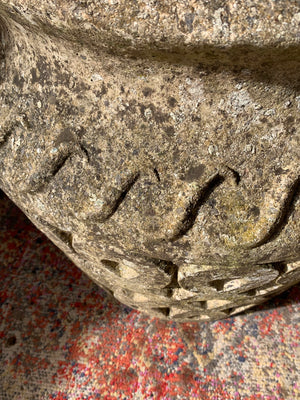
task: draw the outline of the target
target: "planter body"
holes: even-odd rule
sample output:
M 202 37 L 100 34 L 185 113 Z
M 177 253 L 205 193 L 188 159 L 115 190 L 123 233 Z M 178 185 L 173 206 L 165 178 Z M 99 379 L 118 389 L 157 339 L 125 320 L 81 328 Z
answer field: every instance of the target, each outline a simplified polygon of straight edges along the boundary
M 296 1 L 186 1 L 74 1 L 14 0 L 0 2 L 1 31 L 0 186 L 7 194 L 46 235 L 98 284 L 112 293 L 120 301 L 155 316 L 182 321 L 219 319 L 247 309 L 286 289 L 300 280 L 300 202 L 299 198 L 300 144 L 299 120 L 300 106 L 300 59 L 299 40 L 300 6 Z

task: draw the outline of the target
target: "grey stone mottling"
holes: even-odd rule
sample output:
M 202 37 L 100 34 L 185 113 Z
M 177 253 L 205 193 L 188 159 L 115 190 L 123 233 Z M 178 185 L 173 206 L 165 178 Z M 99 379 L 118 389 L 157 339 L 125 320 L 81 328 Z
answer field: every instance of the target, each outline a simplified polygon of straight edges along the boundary
M 284 290 L 300 280 L 299 120 L 300 100 L 300 6 L 298 1 L 151 1 L 56 1 L 14 0 L 0 2 L 1 30 L 0 186 L 16 204 L 82 269 L 95 281 L 109 290 L 122 302 L 160 317 L 181 320 L 202 320 L 223 318 L 248 308 Z

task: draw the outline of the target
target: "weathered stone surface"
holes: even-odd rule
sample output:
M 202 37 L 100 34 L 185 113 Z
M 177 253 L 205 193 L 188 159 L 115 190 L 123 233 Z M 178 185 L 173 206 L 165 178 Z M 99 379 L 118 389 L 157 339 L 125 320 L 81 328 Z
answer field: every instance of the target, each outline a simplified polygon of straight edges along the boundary
M 299 164 L 300 57 L 299 42 L 300 7 L 297 1 L 188 1 L 184 2 L 122 1 L 53 1 L 15 0 L 0 1 L 1 35 L 0 186 L 41 230 L 47 234 L 66 254 L 96 282 L 111 291 L 121 301 L 157 316 L 182 320 L 223 318 L 250 307 L 300 280 Z

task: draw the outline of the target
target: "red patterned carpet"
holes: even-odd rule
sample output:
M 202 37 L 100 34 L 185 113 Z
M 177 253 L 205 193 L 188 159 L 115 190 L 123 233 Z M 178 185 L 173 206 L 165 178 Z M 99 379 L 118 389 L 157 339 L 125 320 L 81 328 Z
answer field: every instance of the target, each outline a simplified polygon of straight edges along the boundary
M 115 301 L 93 283 L 29 222 L 26 218 L 3 194 L 0 201 L 0 277 L 1 281 L 0 302 L 0 400 L 116 400 L 142 399 L 165 400 L 190 399 L 213 400 L 294 400 L 300 398 L 299 360 L 300 314 L 300 284 L 261 307 L 248 314 L 213 323 L 191 323 L 179 324 L 152 319 Z

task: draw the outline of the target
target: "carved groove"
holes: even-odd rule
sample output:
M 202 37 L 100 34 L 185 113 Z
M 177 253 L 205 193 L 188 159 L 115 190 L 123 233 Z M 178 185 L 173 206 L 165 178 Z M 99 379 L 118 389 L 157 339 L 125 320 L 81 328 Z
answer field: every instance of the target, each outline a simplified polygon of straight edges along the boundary
M 172 228 L 170 233 L 168 236 L 168 240 L 172 242 L 177 240 L 188 233 L 188 232 L 193 226 L 198 215 L 199 210 L 202 205 L 206 202 L 213 191 L 220 185 L 224 182 L 225 178 L 217 173 L 204 187 L 199 187 L 197 194 L 191 198 L 189 203 L 185 210 L 184 214 L 181 220 Z
M 237 186 L 238 185 L 239 185 L 241 178 L 240 174 L 235 170 L 232 168 L 228 166 L 226 166 L 226 167 L 232 174 L 235 180 Z
M 36 193 L 42 191 L 57 175 L 73 155 L 78 153 L 85 157 L 89 162 L 89 155 L 87 150 L 79 143 L 79 148 L 72 143 L 68 148 L 61 149 L 59 153 L 54 160 L 48 161 L 48 160 L 43 164 L 38 173 L 30 177 L 29 183 L 25 188 L 24 192 Z
M 217 173 L 209 180 L 205 186 L 199 187 L 197 193 L 191 197 L 182 217 L 178 221 L 178 215 L 171 219 L 176 221 L 166 235 L 168 241 L 173 242 L 179 239 L 188 233 L 193 227 L 201 206 L 206 202 L 211 194 L 217 187 L 223 183 L 226 178 L 223 174 Z M 250 248 L 256 248 L 272 240 L 278 236 L 288 222 L 289 217 L 292 213 L 293 207 L 299 195 L 300 185 L 300 177 L 299 177 L 292 186 L 283 206 L 283 210 L 279 215 L 277 220 L 273 225 L 266 236 L 258 242 L 248 247 Z M 131 189 L 138 179 L 141 174 L 137 173 L 128 180 L 120 192 L 116 199 L 107 204 L 107 208 L 106 212 L 93 215 L 92 218 L 97 218 L 100 222 L 104 222 L 111 218 L 117 211 Z M 57 175 L 74 152 L 69 151 L 57 160 L 50 168 L 47 172 L 43 173 L 38 182 L 31 182 L 28 191 L 40 191 L 51 179 Z M 240 176 L 238 172 L 229 167 L 225 167 L 233 176 L 237 185 L 240 183 Z M 80 145 L 81 150 L 89 161 L 89 156 L 87 151 L 84 147 Z M 156 168 L 153 169 L 158 181 L 160 181 L 160 176 Z M 7 140 L 11 133 L 9 130 L 4 140 Z
M 269 242 L 279 236 L 282 231 L 287 224 L 290 216 L 293 212 L 294 206 L 299 196 L 300 188 L 300 175 L 291 187 L 291 188 L 285 201 L 282 208 L 281 213 L 279 213 L 278 217 L 271 227 L 267 235 L 258 242 L 248 248 L 256 248 Z
M 139 177 L 139 173 L 135 174 L 137 175 L 133 175 L 132 179 L 129 179 L 126 183 L 119 195 L 110 205 L 110 207 L 109 212 L 104 215 L 99 214 L 91 216 L 93 217 L 91 218 L 97 218 L 102 222 L 106 221 L 112 217 L 117 211 L 125 199 L 128 193 L 131 189 L 134 184 L 135 184 Z
M 38 174 L 31 176 L 29 182 L 25 187 L 24 192 L 32 193 L 36 193 L 42 191 L 55 177 L 64 166 L 69 158 L 71 157 L 72 153 L 64 154 L 57 159 L 57 161 L 52 163 L 52 165 L 44 165 L 38 173 Z
M 55 177 L 63 167 L 66 163 L 69 158 L 71 157 L 72 153 L 67 153 L 57 160 L 57 162 L 53 164 L 51 169 L 50 170 L 50 179 Z

